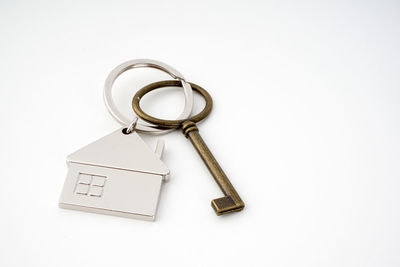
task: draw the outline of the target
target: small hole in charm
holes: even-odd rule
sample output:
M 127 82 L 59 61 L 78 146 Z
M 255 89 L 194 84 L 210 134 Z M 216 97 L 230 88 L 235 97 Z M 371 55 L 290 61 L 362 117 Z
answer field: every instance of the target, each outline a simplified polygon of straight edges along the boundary
M 127 128 L 123 128 L 122 131 L 123 134 L 128 135 L 131 133 L 128 133 L 128 129 Z

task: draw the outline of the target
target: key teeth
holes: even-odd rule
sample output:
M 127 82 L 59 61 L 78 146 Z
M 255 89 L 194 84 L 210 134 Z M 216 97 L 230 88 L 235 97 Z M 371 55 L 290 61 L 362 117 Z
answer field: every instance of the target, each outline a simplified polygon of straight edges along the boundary
M 237 204 L 231 196 L 227 196 L 212 200 L 211 205 L 218 216 L 221 215 L 233 212 L 237 212 L 243 210 L 244 206 L 244 204 Z

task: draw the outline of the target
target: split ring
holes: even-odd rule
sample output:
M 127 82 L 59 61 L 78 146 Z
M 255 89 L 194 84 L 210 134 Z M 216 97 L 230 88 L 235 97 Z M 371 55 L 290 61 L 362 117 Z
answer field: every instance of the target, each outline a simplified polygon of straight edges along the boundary
M 185 79 L 182 74 L 172 67 L 164 63 L 155 60 L 147 59 L 138 59 L 132 60 L 123 63 L 114 68 L 108 76 L 105 82 L 103 97 L 107 108 L 111 115 L 121 124 L 125 126 L 132 124 L 132 119 L 128 119 L 122 114 L 117 109 L 112 96 L 112 87 L 115 81 L 121 74 L 130 69 L 144 67 L 149 67 L 158 69 L 165 72 L 174 78 L 177 85 L 183 87 L 185 98 L 185 105 L 183 111 L 177 119 L 181 119 L 186 120 L 191 114 L 193 106 L 193 92 L 191 86 Z M 136 123 L 135 128 L 138 132 L 153 134 L 164 134 L 174 130 L 172 129 L 161 129 L 158 125 L 154 126 Z M 175 127 L 166 127 L 169 128 L 177 128 Z

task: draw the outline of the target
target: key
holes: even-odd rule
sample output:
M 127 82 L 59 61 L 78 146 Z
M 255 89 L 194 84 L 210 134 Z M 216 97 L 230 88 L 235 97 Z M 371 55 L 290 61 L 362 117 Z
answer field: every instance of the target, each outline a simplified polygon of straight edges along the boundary
M 244 203 L 235 189 L 211 152 L 199 133 L 199 131 L 195 123 L 190 121 L 185 121 L 182 126 L 182 131 L 185 136 L 189 139 L 204 162 L 222 191 L 225 196 L 220 198 L 215 199 L 211 201 L 211 205 L 215 211 L 217 215 L 221 215 L 232 212 L 237 212 L 243 210 L 244 206 Z
M 211 97 L 206 90 L 195 84 L 189 83 L 194 90 L 204 97 L 206 104 L 203 110 L 198 114 L 185 120 L 165 120 L 152 117 L 143 111 L 140 106 L 140 100 L 145 94 L 159 88 L 171 86 L 181 86 L 180 81 L 172 80 L 167 80 L 149 84 L 138 91 L 133 98 L 132 103 L 133 111 L 142 119 L 147 122 L 158 126 L 163 129 L 182 128 L 183 133 L 191 142 L 206 165 L 225 196 L 211 201 L 211 205 L 215 211 L 217 215 L 221 215 L 233 212 L 241 211 L 246 206 L 235 189 L 211 152 L 200 135 L 196 123 L 207 117 L 211 111 L 213 103 Z

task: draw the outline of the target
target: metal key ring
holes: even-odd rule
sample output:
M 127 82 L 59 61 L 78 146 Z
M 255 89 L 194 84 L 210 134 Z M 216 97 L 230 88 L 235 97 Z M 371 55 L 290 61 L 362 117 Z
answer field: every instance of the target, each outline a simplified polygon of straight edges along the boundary
M 177 80 L 174 81 L 180 86 L 183 87 L 185 98 L 185 104 L 183 112 L 178 117 L 178 119 L 187 119 L 191 114 L 193 106 L 193 92 L 191 86 L 185 79 L 182 74 L 172 67 L 164 63 L 155 60 L 147 59 L 137 59 L 135 60 L 131 60 L 123 63 L 114 68 L 108 76 L 105 82 L 103 94 L 106 107 L 112 116 L 121 124 L 125 126 L 132 124 L 133 119 L 129 119 L 119 112 L 114 102 L 112 95 L 112 87 L 115 81 L 121 74 L 130 69 L 136 68 L 147 67 L 155 68 L 165 72 Z M 154 126 L 137 123 L 135 125 L 135 129 L 139 132 L 151 134 L 163 134 L 174 130 L 173 129 L 163 129 L 156 125 Z M 175 128 L 173 127 L 166 127 L 169 128 Z
M 156 89 L 164 87 L 176 86 L 180 86 L 179 81 L 173 80 L 167 80 L 165 81 L 155 82 L 144 87 L 138 91 L 136 93 L 132 100 L 132 107 L 136 114 L 142 119 L 147 122 L 161 127 L 168 128 L 177 128 L 181 126 L 184 122 L 189 121 L 196 123 L 208 116 L 212 109 L 213 103 L 212 99 L 208 92 L 204 89 L 196 84 L 190 83 L 192 89 L 200 93 L 205 100 L 205 107 L 201 112 L 196 115 L 186 119 L 170 120 L 165 120 L 156 118 L 149 115 L 142 110 L 140 106 L 140 101 L 143 96 L 148 93 Z

